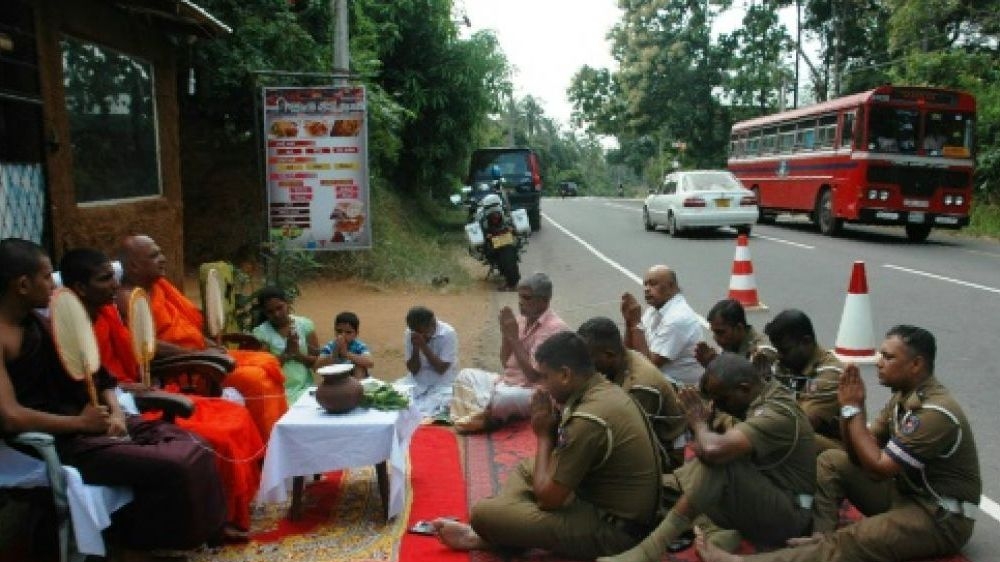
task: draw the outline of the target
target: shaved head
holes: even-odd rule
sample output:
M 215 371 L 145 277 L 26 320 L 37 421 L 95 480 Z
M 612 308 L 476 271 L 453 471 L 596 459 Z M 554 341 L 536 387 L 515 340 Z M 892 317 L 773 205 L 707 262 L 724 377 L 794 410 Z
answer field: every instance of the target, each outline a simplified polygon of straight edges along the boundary
M 120 259 L 122 263 L 125 279 L 130 283 L 148 289 L 157 280 L 165 275 L 166 259 L 160 248 L 152 238 L 146 235 L 131 235 L 123 239 L 120 250 Z
M 645 299 L 648 304 L 656 308 L 660 308 L 675 295 L 680 292 L 675 272 L 667 266 L 662 264 L 652 266 L 647 272 L 643 282 Z

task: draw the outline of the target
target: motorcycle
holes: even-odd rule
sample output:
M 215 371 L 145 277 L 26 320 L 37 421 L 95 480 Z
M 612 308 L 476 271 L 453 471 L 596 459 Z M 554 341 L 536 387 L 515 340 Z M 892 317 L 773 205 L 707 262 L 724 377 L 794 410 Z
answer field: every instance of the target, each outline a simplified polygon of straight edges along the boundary
M 515 288 L 520 278 L 519 263 L 520 253 L 526 248 L 531 230 L 527 212 L 523 209 L 511 210 L 499 181 L 493 186 L 487 185 L 485 189 L 478 185 L 476 191 L 489 191 L 479 198 L 472 188 L 468 186 L 463 188 L 463 195 L 454 195 L 450 198 L 453 204 L 466 204 L 469 208 L 469 223 L 464 227 L 469 244 L 469 254 L 488 267 L 487 278 L 495 271 L 503 277 L 507 288 Z

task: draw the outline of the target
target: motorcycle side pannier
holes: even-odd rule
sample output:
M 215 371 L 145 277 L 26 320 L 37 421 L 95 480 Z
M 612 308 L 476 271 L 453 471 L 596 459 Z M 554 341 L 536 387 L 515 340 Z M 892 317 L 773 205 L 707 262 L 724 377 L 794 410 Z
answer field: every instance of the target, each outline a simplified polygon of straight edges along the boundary
M 531 230 L 528 215 L 526 209 L 516 209 L 511 212 L 511 216 L 515 229 L 518 234 L 529 234 Z
M 465 232 L 470 245 L 473 247 L 478 247 L 483 245 L 485 240 L 481 226 L 476 222 L 472 222 L 465 225 Z

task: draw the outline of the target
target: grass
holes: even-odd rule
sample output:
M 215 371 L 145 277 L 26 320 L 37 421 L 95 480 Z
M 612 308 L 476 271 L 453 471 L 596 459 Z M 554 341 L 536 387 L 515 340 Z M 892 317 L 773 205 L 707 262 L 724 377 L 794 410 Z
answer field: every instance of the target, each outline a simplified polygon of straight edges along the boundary
M 983 203 L 974 200 L 970 215 L 970 225 L 961 232 L 971 236 L 982 236 L 996 239 L 1000 239 L 1000 204 L 996 203 Z
M 466 253 L 463 226 L 465 218 L 464 210 L 452 207 L 449 203 L 430 200 L 426 195 L 403 194 L 390 189 L 374 180 L 372 184 L 373 250 L 367 251 L 317 253 L 316 258 L 323 266 L 323 273 L 343 278 L 355 277 L 378 283 L 404 282 L 431 285 L 446 277 L 450 285 L 465 285 L 471 282 L 469 272 L 462 266 L 462 256 Z

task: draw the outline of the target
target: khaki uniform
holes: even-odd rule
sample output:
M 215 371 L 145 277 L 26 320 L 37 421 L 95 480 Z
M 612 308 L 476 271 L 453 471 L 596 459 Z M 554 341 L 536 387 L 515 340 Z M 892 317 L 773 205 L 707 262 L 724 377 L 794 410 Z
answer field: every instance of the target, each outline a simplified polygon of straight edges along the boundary
M 737 350 L 736 353 L 750 360 L 755 352 L 763 352 L 773 357 L 776 356 L 776 351 L 770 344 L 767 336 L 756 331 L 753 327 L 748 325 L 746 332 L 746 336 Z
M 832 352 L 817 345 L 814 354 L 800 373 L 792 371 L 779 362 L 774 367 L 774 377 L 781 383 L 794 392 L 799 405 L 813 423 L 819 450 L 842 447 L 839 432 L 839 405 L 837 397 L 839 378 L 845 366 Z
M 969 505 L 978 503 L 981 487 L 978 455 L 972 432 L 964 413 L 946 389 L 931 377 L 910 394 L 895 393 L 882 411 L 871 423 L 871 430 L 887 454 L 904 468 L 894 479 L 875 481 L 849 459 L 845 450 L 824 451 L 818 459 L 818 488 L 815 505 L 815 530 L 827 532 L 819 543 L 744 558 L 747 562 L 880 561 L 914 560 L 955 554 L 968 540 L 974 527 Z M 834 531 L 840 500 L 846 497 L 869 517 Z
M 684 455 L 683 448 L 686 441 L 683 437 L 687 428 L 685 417 L 672 383 L 665 378 L 656 366 L 640 353 L 633 350 L 626 350 L 626 371 L 611 382 L 619 386 L 635 399 L 643 409 L 650 421 L 656 436 L 670 460 L 673 468 L 683 464 Z
M 815 485 L 816 467 L 812 427 L 788 390 L 775 381 L 766 381 L 759 397 L 748 407 L 747 418 L 736 423 L 734 430 L 742 432 L 753 445 L 750 455 L 726 464 L 706 465 L 696 458 L 675 471 L 668 479 L 668 486 L 685 495 L 698 513 L 706 515 L 723 528 L 737 530 L 747 539 L 760 546 L 781 546 L 788 538 L 800 536 L 810 529 L 811 513 L 807 507 L 811 500 Z
M 583 390 L 569 399 L 563 411 L 556 446 L 552 453 L 555 481 L 574 491 L 571 501 L 558 509 L 546 511 L 539 508 L 532 490 L 533 460 L 526 460 L 512 473 L 497 496 L 481 500 L 472 508 L 471 525 L 480 537 L 496 547 L 541 548 L 573 559 L 590 559 L 623 551 L 637 544 L 652 528 L 660 501 L 660 466 L 658 451 L 641 410 L 622 390 L 596 374 L 587 383 Z

